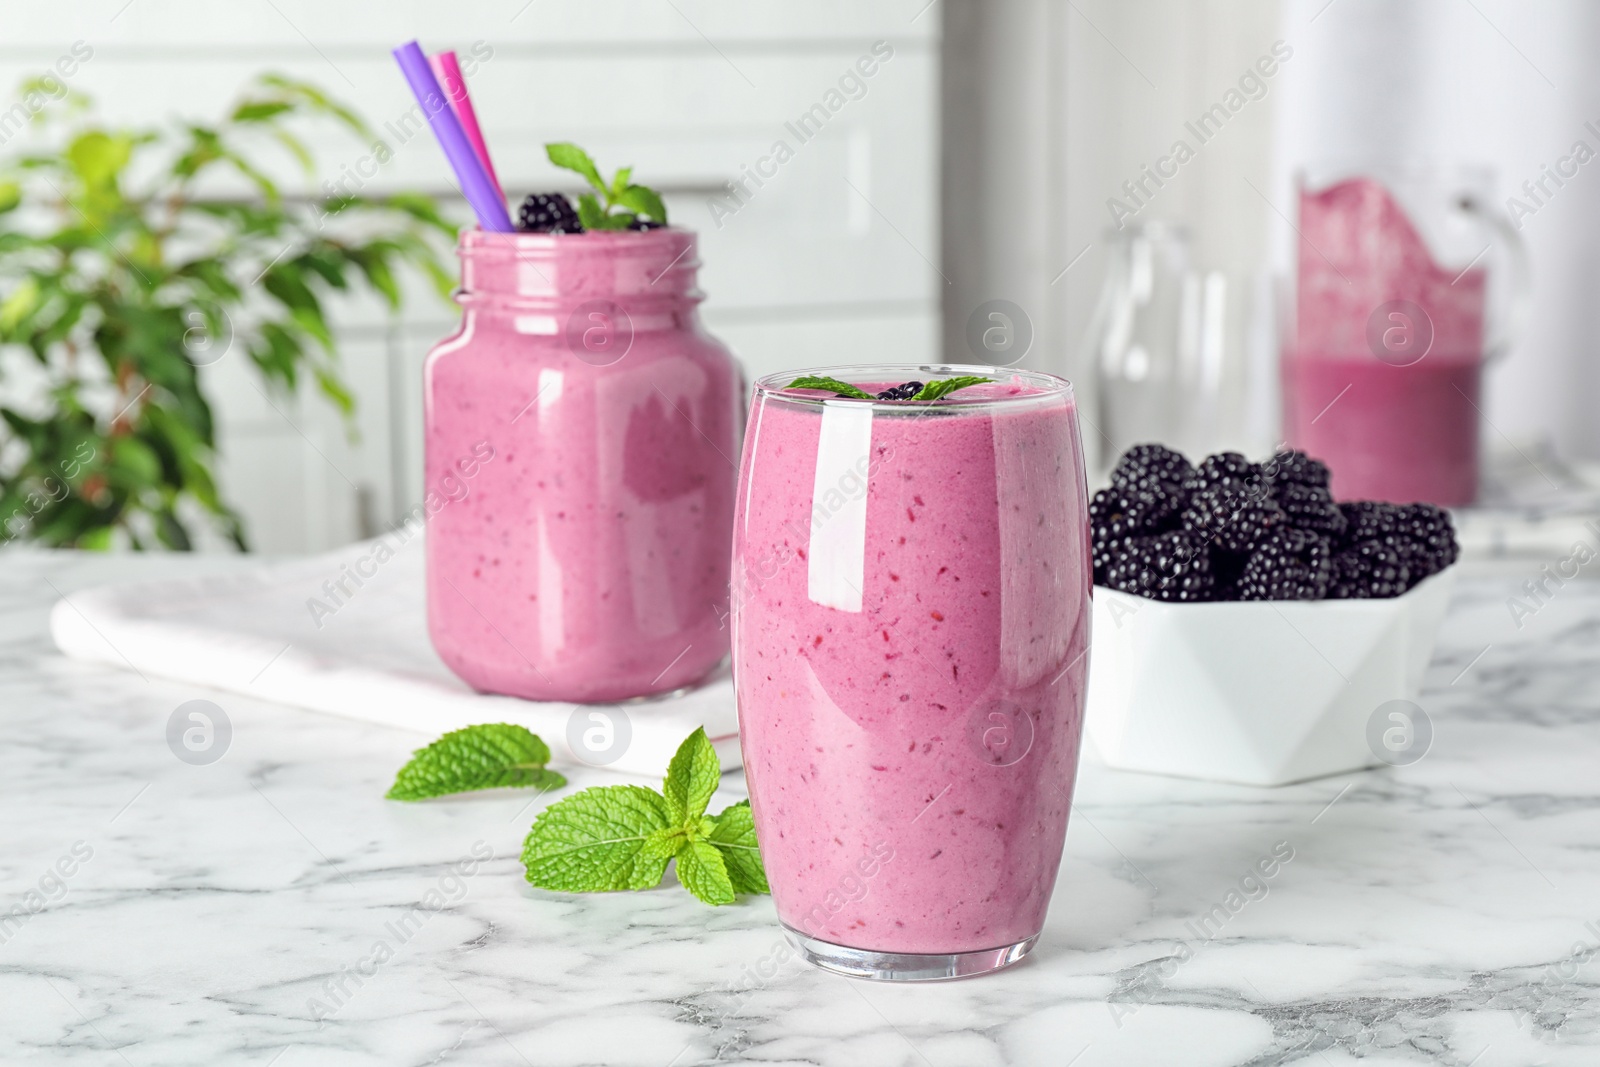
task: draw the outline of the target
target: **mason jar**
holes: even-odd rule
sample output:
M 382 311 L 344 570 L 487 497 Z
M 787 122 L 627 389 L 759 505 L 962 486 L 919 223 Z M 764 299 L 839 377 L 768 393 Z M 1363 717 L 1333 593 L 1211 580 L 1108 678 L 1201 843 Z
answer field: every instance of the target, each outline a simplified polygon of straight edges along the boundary
M 742 375 L 729 350 L 704 330 L 698 315 L 696 236 L 679 228 L 566 235 L 463 232 L 460 242 L 462 324 L 427 355 L 425 395 L 428 620 L 432 642 L 447 666 L 477 690 L 548 701 L 607 702 L 679 690 L 704 678 L 728 655 L 728 586 L 734 486 L 742 423 Z

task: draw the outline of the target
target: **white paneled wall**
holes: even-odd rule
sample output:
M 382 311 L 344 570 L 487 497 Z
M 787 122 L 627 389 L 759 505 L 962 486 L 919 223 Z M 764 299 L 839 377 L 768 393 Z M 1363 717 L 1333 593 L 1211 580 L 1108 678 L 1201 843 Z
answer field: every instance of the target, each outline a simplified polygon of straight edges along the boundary
M 756 375 L 802 364 L 937 358 L 941 289 L 938 213 L 939 16 L 921 0 L 835 0 L 777 5 L 701 0 L 513 0 L 469 3 L 279 0 L 74 0 L 67 4 L 12 6 L 0 41 L 0 92 L 48 66 L 79 39 L 94 49 L 71 85 L 94 96 L 107 119 L 145 124 L 168 117 L 218 115 L 244 82 L 265 69 L 305 77 L 355 106 L 388 141 L 394 155 L 361 189 L 369 194 L 416 188 L 454 199 L 444 159 L 428 133 L 404 141 L 383 128 L 412 106 L 388 50 L 407 39 L 487 55 L 469 81 L 500 176 L 510 196 L 574 185 L 544 160 L 543 143 L 570 139 L 586 146 L 606 170 L 632 162 L 638 179 L 663 189 L 674 222 L 701 231 L 706 320 Z M 318 398 L 264 397 L 240 352 L 208 368 L 207 386 L 218 408 L 223 490 L 246 516 L 254 548 L 275 552 L 310 551 L 342 543 L 387 525 L 415 501 L 421 481 L 421 363 L 429 345 L 453 326 L 453 309 L 417 287 L 397 322 L 369 300 L 337 307 L 342 356 L 359 401 L 357 440 Z M 878 40 L 893 52 L 815 138 L 803 143 L 784 126 L 819 102 Z M 734 213 L 716 219 L 707 204 L 782 139 L 795 154 Z M 355 169 L 370 150 L 329 134 L 315 143 L 325 178 Z
M 1113 461 L 1097 428 L 1095 373 L 1085 335 L 1108 268 L 1112 220 L 1106 202 L 1185 134 L 1184 123 L 1200 115 L 1282 34 L 1274 0 L 944 0 L 944 46 L 949 74 L 944 93 L 945 270 L 951 279 L 943 306 L 944 343 L 951 358 L 966 354 L 968 318 L 986 301 L 1005 298 L 1021 307 L 1036 331 L 1025 365 L 1065 375 L 1076 383 L 1091 468 Z M 1197 263 L 1245 282 L 1265 266 L 1271 209 L 1252 188 L 1266 188 L 1271 174 L 1272 120 L 1279 90 L 1276 85 L 1166 185 L 1138 218 L 1178 223 L 1191 231 Z

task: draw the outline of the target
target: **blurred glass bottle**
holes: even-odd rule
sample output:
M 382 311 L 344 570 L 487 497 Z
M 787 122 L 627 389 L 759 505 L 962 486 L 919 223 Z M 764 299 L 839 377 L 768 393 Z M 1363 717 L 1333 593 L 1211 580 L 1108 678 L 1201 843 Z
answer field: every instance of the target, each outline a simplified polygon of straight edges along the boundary
M 1220 270 L 1198 270 L 1191 265 L 1189 238 L 1184 228 L 1161 222 L 1131 224 L 1107 234 L 1110 256 L 1103 290 L 1086 338 L 1096 374 L 1102 469 L 1129 447 L 1140 442 L 1161 442 L 1196 457 L 1227 447 L 1254 453 L 1272 444 L 1276 379 L 1270 311 L 1270 280 L 1264 275 L 1244 286 Z

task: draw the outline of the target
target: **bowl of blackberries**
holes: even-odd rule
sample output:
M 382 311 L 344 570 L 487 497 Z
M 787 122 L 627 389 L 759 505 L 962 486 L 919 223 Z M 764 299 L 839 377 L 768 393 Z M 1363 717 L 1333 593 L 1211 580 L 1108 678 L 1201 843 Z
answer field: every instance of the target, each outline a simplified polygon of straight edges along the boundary
M 1450 593 L 1459 547 L 1449 513 L 1431 504 L 1334 500 L 1327 465 L 1299 451 L 1281 451 L 1258 463 L 1229 451 L 1194 462 L 1159 443 L 1131 447 L 1112 469 L 1111 484 L 1093 495 L 1090 511 L 1095 597 L 1087 727 L 1092 749 L 1108 764 L 1128 769 L 1272 786 L 1368 766 L 1410 762 L 1429 738 L 1415 703 Z

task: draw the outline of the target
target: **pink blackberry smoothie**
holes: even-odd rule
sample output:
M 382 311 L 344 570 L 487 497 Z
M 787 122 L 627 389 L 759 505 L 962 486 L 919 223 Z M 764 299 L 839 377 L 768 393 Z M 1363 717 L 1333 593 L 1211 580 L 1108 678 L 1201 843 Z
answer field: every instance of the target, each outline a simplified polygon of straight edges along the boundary
M 673 690 L 701 679 L 726 656 L 728 557 L 742 388 L 736 363 L 698 323 L 694 234 L 667 228 L 652 231 L 569 235 L 464 233 L 461 329 L 432 350 L 426 364 L 426 447 L 429 625 L 434 646 L 453 671 L 479 690 L 542 700 L 610 701 Z
M 1371 358 L 1341 359 L 1308 356 L 1285 364 L 1287 438 L 1295 447 L 1330 463 L 1332 492 L 1338 500 L 1372 499 L 1403 503 L 1428 502 L 1450 507 L 1469 503 L 1476 497 L 1478 480 L 1478 415 L 1482 359 L 1475 354 L 1460 356 L 1436 353 L 1411 366 L 1390 366 Z
M 745 763 L 763 856 L 779 917 L 813 961 L 853 973 L 895 978 L 949 977 L 991 969 L 1021 958 L 1042 928 L 1060 860 L 1076 771 L 1086 677 L 1091 583 L 1084 474 L 1074 405 L 1068 383 L 1047 375 L 978 368 L 878 367 L 829 371 L 874 393 L 906 379 L 984 372 L 994 380 L 935 402 L 868 402 L 782 388 L 793 373 L 760 382 L 751 408 L 735 521 L 734 669 Z
M 1335 497 L 1460 505 L 1475 499 L 1478 478 L 1478 397 L 1482 363 L 1487 273 L 1482 267 L 1449 268 L 1436 263 L 1419 232 L 1386 187 L 1370 178 L 1357 178 L 1301 195 L 1295 339 L 1284 359 L 1285 427 L 1289 444 L 1325 461 L 1331 469 Z

